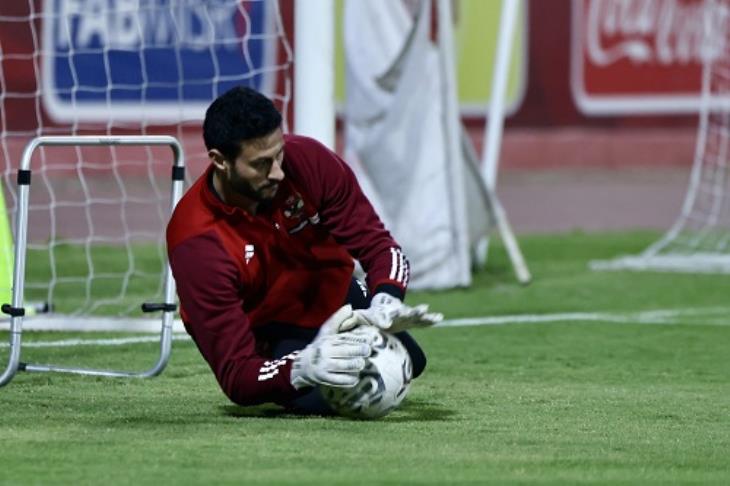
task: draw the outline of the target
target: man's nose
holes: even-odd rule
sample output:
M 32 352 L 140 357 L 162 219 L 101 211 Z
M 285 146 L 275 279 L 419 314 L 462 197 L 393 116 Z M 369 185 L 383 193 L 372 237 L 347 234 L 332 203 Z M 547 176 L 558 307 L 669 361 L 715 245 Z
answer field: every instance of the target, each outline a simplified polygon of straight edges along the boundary
M 284 174 L 281 162 L 275 160 L 271 167 L 271 169 L 268 175 L 268 179 L 275 181 L 280 181 L 284 179 Z

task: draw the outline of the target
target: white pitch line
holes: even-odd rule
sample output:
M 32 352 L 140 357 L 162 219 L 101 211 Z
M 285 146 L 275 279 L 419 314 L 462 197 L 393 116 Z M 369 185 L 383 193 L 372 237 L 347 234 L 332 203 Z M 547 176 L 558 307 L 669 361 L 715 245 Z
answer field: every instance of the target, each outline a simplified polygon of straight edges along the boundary
M 136 319 L 93 317 L 83 317 L 48 314 L 42 314 L 24 318 L 22 325 L 22 330 L 45 331 L 90 331 L 112 332 L 116 331 L 145 333 L 150 332 L 160 333 L 162 323 L 160 319 Z M 181 319 L 174 319 L 172 325 L 172 332 L 186 333 Z M 9 330 L 9 319 L 0 321 L 0 330 Z
M 569 321 L 629 323 L 648 324 L 672 324 L 680 317 L 730 315 L 730 308 L 716 307 L 715 308 L 693 309 L 665 309 L 646 311 L 634 313 L 589 313 L 585 312 L 544 314 L 525 314 L 484 317 L 461 318 L 446 320 L 440 323 L 436 327 L 478 326 L 483 325 L 500 325 L 563 322 Z M 720 325 L 730 325 L 729 319 Z M 716 319 L 713 324 L 718 325 Z
M 35 348 L 63 347 L 82 346 L 119 346 L 128 344 L 132 344 L 154 342 L 159 342 L 160 338 L 153 336 L 135 336 L 137 337 L 98 339 L 72 339 L 52 341 L 29 341 L 20 343 L 22 347 Z M 172 335 L 172 341 L 185 341 L 190 340 L 189 335 Z M 0 348 L 8 348 L 10 345 L 6 342 L 1 342 Z
M 445 320 L 435 326 L 438 327 L 448 327 L 471 326 L 539 323 L 546 323 L 564 321 L 604 321 L 608 318 L 614 320 L 623 318 L 606 314 L 590 313 L 563 313 L 559 314 L 539 315 L 511 315 L 487 317 L 481 317 L 461 318 Z
M 707 317 L 706 325 L 730 326 L 730 308 L 724 307 L 713 307 L 711 308 L 663 309 L 631 313 L 611 313 L 605 312 L 591 313 L 585 312 L 542 314 L 522 314 L 498 316 L 488 316 L 452 319 L 445 320 L 434 327 L 482 326 L 566 322 L 599 322 L 641 324 L 675 324 L 680 317 Z M 28 341 L 22 343 L 22 347 L 37 348 L 81 346 L 116 346 L 140 343 L 159 342 L 159 336 L 133 336 L 135 337 L 99 339 L 71 339 L 52 341 Z M 185 333 L 175 333 L 171 338 L 176 341 L 187 341 L 191 338 Z M 56 330 L 78 330 L 71 327 L 58 326 L 55 322 L 52 328 Z M 0 341 L 0 349 L 9 348 L 9 343 Z M 99 330 L 95 327 L 85 330 Z M 106 331 L 113 330 L 105 327 Z

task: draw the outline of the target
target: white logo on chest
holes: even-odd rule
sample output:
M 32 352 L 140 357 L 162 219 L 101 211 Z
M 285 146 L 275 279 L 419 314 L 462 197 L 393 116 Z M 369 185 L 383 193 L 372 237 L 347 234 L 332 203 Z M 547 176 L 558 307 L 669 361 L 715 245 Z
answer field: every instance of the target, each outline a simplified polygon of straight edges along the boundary
M 254 255 L 254 245 L 252 244 L 246 244 L 244 247 L 244 253 L 245 263 L 248 264 L 253 257 Z

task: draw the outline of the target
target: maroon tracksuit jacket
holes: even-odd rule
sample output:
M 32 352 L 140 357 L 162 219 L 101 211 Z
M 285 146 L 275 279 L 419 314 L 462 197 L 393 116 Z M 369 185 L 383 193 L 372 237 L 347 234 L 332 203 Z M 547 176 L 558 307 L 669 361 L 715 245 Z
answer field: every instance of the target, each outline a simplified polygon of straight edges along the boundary
M 335 154 L 313 139 L 291 135 L 285 137 L 283 169 L 286 176 L 270 206 L 253 216 L 239 208 L 225 205 L 213 191 L 211 183 L 212 166 L 196 181 L 179 202 L 167 228 L 167 245 L 170 264 L 176 281 L 182 319 L 188 332 L 211 367 L 222 389 L 231 400 L 240 404 L 252 404 L 270 401 L 285 402 L 300 395 L 290 384 L 291 358 L 270 360 L 258 353 L 253 328 L 275 322 L 316 329 L 343 304 L 351 281 L 354 257 L 366 271 L 368 285 L 372 292 L 383 290 L 402 298 L 408 281 L 408 262 L 362 192 L 350 168 Z

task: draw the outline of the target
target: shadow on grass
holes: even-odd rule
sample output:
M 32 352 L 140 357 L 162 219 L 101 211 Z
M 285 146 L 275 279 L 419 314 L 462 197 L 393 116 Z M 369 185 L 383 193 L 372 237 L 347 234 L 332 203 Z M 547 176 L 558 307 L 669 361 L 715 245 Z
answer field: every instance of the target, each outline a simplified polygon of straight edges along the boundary
M 403 423 L 410 422 L 427 422 L 448 421 L 457 413 L 453 410 L 444 408 L 424 400 L 408 400 L 403 406 L 384 418 L 383 421 Z M 337 416 L 328 416 L 296 413 L 274 405 L 267 404 L 258 406 L 244 407 L 229 405 L 218 407 L 226 415 L 239 418 L 292 419 L 296 420 L 308 418 L 327 418 L 333 420 L 353 421 L 353 419 Z
M 438 404 L 424 400 L 418 400 L 414 399 L 406 402 L 403 407 L 397 410 L 394 415 L 387 418 L 390 422 L 438 422 L 450 420 L 458 413 L 454 410 L 443 407 Z
M 274 419 L 283 420 L 324 419 L 334 422 L 362 422 L 388 424 L 393 423 L 443 422 L 450 421 L 456 412 L 424 400 L 409 400 L 401 407 L 382 419 L 373 421 L 353 419 L 339 416 L 328 416 L 309 414 L 298 414 L 273 404 L 265 404 L 257 406 L 243 407 L 231 404 L 206 407 L 185 413 L 179 412 L 172 414 L 165 412 L 123 415 L 115 418 L 89 418 L 89 425 L 95 425 L 106 428 L 110 426 L 122 426 L 127 429 L 148 429 L 151 425 L 158 426 L 173 426 L 177 427 L 186 426 L 212 425 L 224 423 L 228 419 Z
M 302 415 L 293 413 L 283 408 L 270 404 L 255 406 L 244 407 L 231 404 L 218 407 L 223 414 L 231 417 L 240 418 L 274 418 L 279 419 L 284 418 L 297 419 L 307 417 L 311 417 L 311 415 Z

